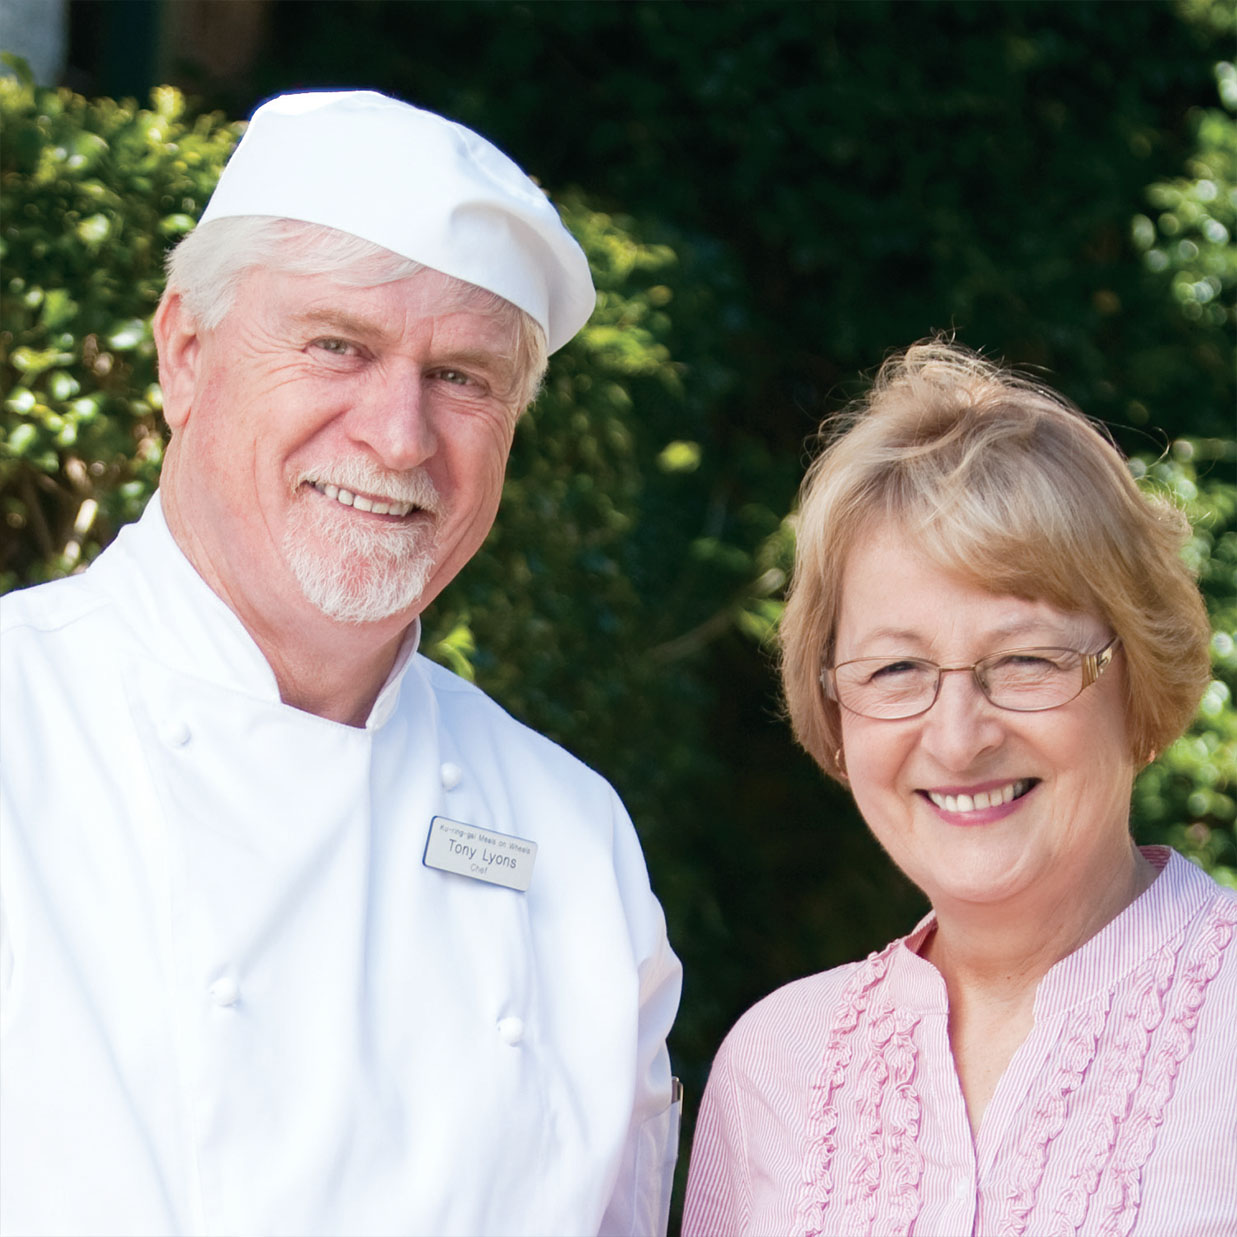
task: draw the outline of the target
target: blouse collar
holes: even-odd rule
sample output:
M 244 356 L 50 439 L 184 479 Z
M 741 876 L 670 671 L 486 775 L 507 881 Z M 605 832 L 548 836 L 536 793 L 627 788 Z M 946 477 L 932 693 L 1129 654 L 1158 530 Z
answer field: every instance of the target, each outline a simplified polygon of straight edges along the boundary
M 1035 1003 L 1035 1019 L 1070 1009 L 1117 984 L 1186 926 L 1215 893 L 1215 884 L 1205 872 L 1170 848 L 1158 845 L 1139 848 L 1144 856 L 1160 873 L 1145 891 L 1096 934 L 1050 968 L 1038 985 Z M 918 955 L 936 924 L 935 912 L 928 913 L 910 934 L 895 944 L 894 953 L 900 969 L 912 980 L 912 990 L 922 994 L 928 1008 L 944 1008 L 948 1005 L 944 982 L 933 965 Z

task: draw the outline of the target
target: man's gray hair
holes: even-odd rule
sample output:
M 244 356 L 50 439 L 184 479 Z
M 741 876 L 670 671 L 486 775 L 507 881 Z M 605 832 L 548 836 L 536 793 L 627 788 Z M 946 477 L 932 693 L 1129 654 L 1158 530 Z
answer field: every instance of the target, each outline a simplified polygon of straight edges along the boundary
M 167 291 L 179 294 L 192 317 L 206 330 L 219 326 L 231 308 L 243 274 L 257 267 L 288 274 L 326 275 L 349 286 L 370 287 L 405 279 L 424 269 L 423 265 L 361 238 L 321 225 L 266 216 L 239 216 L 216 219 L 198 227 L 178 243 L 167 257 Z M 492 292 L 454 278 L 461 304 L 507 321 L 512 329 L 512 355 L 516 365 L 516 393 L 520 409 L 533 401 L 547 367 L 547 346 L 543 329 L 529 314 Z

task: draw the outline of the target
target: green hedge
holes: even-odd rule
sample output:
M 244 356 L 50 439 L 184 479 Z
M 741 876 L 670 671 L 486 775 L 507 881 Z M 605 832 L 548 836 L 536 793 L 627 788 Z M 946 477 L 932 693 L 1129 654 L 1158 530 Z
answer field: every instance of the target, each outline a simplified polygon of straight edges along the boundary
M 106 99 L 90 101 L 65 91 L 36 91 L 19 62 L 19 78 L 0 78 L 0 113 L 5 134 L 0 166 L 0 363 L 4 390 L 0 476 L 0 589 L 61 575 L 93 557 L 122 524 L 138 515 L 156 482 L 162 455 L 156 364 L 149 320 L 162 288 L 162 261 L 167 245 L 191 228 L 237 135 L 219 116 L 187 118 L 182 97 L 171 89 L 156 90 L 149 110 Z

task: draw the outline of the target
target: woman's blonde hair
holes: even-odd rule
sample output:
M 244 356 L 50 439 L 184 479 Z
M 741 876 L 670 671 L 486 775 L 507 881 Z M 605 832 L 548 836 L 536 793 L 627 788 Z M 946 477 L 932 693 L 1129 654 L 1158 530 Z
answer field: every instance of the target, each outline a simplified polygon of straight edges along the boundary
M 783 686 L 794 733 L 827 774 L 844 781 L 839 706 L 821 688 L 820 670 L 831 663 L 843 576 L 849 552 L 865 534 L 886 521 L 895 521 L 936 565 L 993 593 L 1045 601 L 1064 611 L 1097 615 L 1120 637 L 1126 660 L 1126 714 L 1132 757 L 1143 764 L 1175 739 L 1187 727 L 1209 678 L 1209 626 L 1200 593 L 1179 552 L 1190 532 L 1183 514 L 1169 502 L 1140 492 L 1117 448 L 1103 432 L 1057 392 L 941 338 L 918 343 L 883 364 L 867 397 L 838 419 L 838 435 L 810 467 L 801 490 L 795 567 L 781 628 Z

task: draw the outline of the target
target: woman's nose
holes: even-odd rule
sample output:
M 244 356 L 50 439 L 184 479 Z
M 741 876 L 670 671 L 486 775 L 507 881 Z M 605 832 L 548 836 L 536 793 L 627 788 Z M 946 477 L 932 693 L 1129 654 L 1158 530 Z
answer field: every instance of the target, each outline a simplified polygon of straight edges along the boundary
M 961 770 L 973 765 L 976 759 L 999 745 L 1004 735 L 1004 726 L 1000 711 L 985 696 L 971 669 L 943 670 L 937 699 L 931 709 L 923 715 L 922 745 L 942 767 Z

